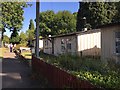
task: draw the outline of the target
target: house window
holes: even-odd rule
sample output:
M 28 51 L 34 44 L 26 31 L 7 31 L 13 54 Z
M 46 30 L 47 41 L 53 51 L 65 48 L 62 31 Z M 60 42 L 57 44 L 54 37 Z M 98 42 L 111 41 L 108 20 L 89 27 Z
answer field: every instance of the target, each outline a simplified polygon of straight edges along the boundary
M 61 41 L 61 44 L 65 44 L 65 40 L 63 38 Z
M 67 49 L 70 50 L 71 50 L 71 39 L 67 39 Z
M 67 43 L 67 49 L 70 50 L 71 50 L 71 43 Z
M 116 40 L 115 45 L 116 43 L 116 53 L 119 54 L 120 54 L 120 32 L 116 32 L 115 34 Z
M 45 40 L 45 46 L 48 46 L 48 40 Z
M 64 52 L 65 50 L 65 40 L 63 38 L 61 41 L 61 51 Z

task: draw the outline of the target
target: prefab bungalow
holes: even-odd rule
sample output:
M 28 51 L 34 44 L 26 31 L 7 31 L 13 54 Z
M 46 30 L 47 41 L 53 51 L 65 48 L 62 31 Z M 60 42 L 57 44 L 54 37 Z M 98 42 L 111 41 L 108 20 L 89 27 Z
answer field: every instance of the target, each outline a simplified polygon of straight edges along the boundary
M 44 53 L 57 55 L 66 53 L 77 54 L 82 56 L 95 55 L 100 55 L 101 51 L 101 33 L 100 29 L 93 29 L 95 30 L 84 31 L 80 32 L 72 33 L 61 35 L 49 37 L 49 39 L 47 38 L 46 37 L 43 41 L 43 47 Z
M 44 53 L 57 55 L 62 54 L 69 53 L 73 54 L 77 54 L 81 56 L 99 56 L 104 60 L 105 59 L 112 59 L 116 60 L 116 62 L 120 61 L 120 23 L 115 23 L 113 24 L 109 24 L 98 27 L 98 29 L 96 29 L 84 31 L 72 33 L 61 35 L 56 36 L 52 36 L 48 38 L 44 38 L 43 41 L 43 49 Z
M 112 24 L 104 25 L 100 27 L 101 31 L 101 57 L 104 59 L 112 59 L 117 61 L 115 62 L 120 62 L 120 23 L 114 23 Z

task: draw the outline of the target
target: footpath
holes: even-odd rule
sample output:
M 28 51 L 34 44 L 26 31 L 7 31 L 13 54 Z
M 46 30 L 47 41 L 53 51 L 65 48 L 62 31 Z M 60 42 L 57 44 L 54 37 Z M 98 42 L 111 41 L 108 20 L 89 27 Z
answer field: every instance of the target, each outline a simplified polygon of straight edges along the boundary
M 26 63 L 22 62 L 21 61 L 14 53 L 6 52 L 4 52 L 2 62 L 2 74 L 1 72 L 0 77 L 2 77 L 2 86 L 3 90 L 5 88 L 42 88 L 43 86 L 35 80 L 31 79 L 31 68 L 24 64 Z

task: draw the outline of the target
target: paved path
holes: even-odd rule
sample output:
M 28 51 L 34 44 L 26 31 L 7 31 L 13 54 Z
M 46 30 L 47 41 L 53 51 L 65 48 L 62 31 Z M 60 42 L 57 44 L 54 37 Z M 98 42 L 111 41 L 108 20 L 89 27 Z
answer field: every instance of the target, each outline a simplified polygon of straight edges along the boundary
M 29 68 L 26 64 L 25 66 L 25 63 L 20 61 L 16 56 L 14 53 L 5 52 L 4 55 L 4 57 L 2 61 L 2 74 L 0 76 L 2 76 L 2 88 L 41 88 L 41 86 L 39 85 L 40 84 L 30 78 L 31 76 L 31 71 L 30 66 Z

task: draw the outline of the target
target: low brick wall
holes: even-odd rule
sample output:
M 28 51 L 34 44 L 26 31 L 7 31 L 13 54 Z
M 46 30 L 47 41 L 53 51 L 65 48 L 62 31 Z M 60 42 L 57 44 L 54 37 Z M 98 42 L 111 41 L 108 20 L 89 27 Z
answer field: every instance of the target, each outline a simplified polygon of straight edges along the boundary
M 44 61 L 37 58 L 33 56 L 32 57 L 32 67 L 33 71 L 36 71 L 37 72 L 46 78 L 50 84 L 51 83 L 54 87 L 55 88 L 66 88 L 64 87 L 68 88 L 66 87 L 75 88 L 85 88 L 85 90 L 89 90 L 91 88 L 97 88 L 89 82 L 85 80 L 81 80 L 76 77 L 77 76 L 72 75 L 61 69 L 56 67 L 56 66 L 49 64 L 45 62 Z

